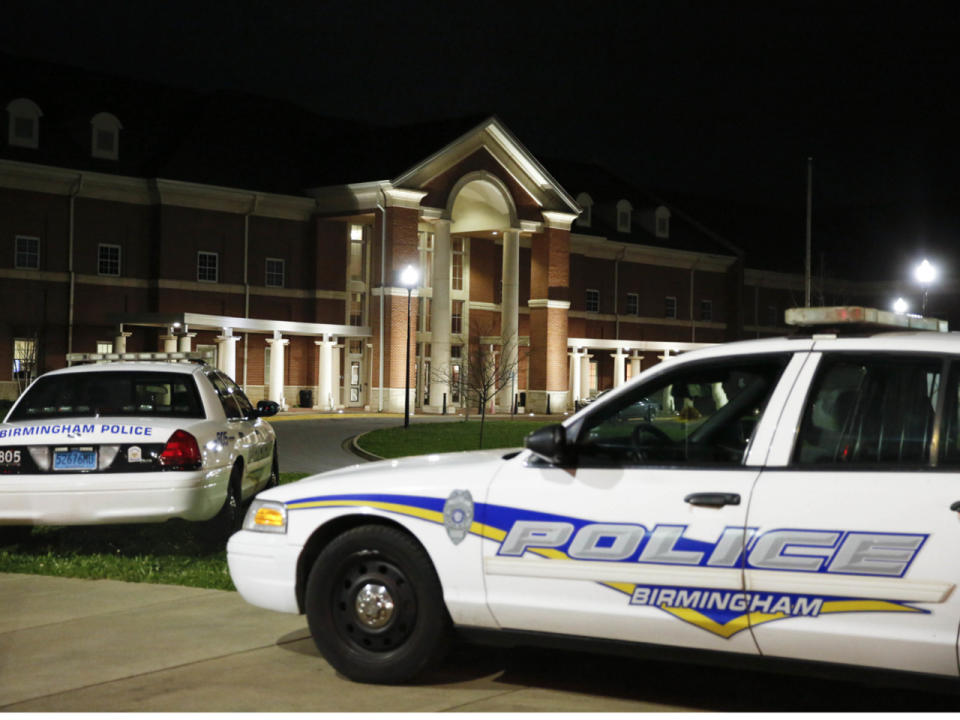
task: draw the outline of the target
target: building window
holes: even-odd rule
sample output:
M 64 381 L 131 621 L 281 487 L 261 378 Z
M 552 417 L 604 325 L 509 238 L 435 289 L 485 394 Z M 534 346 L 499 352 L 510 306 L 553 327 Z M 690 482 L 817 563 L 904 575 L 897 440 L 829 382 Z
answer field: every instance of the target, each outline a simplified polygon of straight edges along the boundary
M 123 128 L 118 119 L 110 113 L 101 112 L 91 118 L 91 157 L 113 160 L 117 160 L 119 155 L 119 130 Z
M 576 199 L 577 203 L 582 207 L 582 213 L 580 214 L 575 222 L 576 225 L 589 228 L 591 226 L 592 216 L 592 209 L 593 201 L 590 195 L 586 193 L 580 193 Z
M 22 269 L 39 269 L 39 238 L 27 236 L 16 236 L 15 243 L 15 267 Z
M 358 327 L 363 325 L 364 297 L 363 293 L 353 292 L 355 293 L 351 293 L 349 325 Z
M 639 315 L 639 296 L 635 293 L 627 293 L 627 315 Z
M 660 238 L 668 238 L 670 233 L 670 222 L 671 212 L 666 208 L 661 206 L 656 209 L 655 216 L 655 235 Z
M 435 233 L 419 232 L 419 246 L 421 277 L 421 287 L 432 287 L 433 265 L 433 254 Z
M 451 244 L 452 255 L 451 258 L 451 288 L 454 290 L 463 290 L 464 243 L 463 238 L 453 238 Z
M 12 367 L 13 379 L 21 381 L 21 389 L 36 376 L 36 372 L 38 365 L 38 351 L 37 340 L 32 338 L 15 338 L 13 348 L 13 362 Z
M 114 345 L 112 341 L 96 341 L 96 353 L 101 354 L 108 354 L 113 353 Z
M 218 253 L 199 251 L 197 257 L 197 280 L 205 282 L 218 282 Z
M 586 311 L 596 313 L 600 311 L 600 295 L 599 290 L 593 289 L 586 289 Z
M 276 258 L 266 258 L 265 281 L 266 287 L 284 287 L 285 281 L 285 260 Z
M 700 319 L 703 321 L 709 322 L 713 320 L 713 308 L 711 300 L 701 300 L 700 305 Z
M 779 325 L 779 315 L 777 306 L 771 304 L 768 308 L 768 326 L 775 327 Z
M 627 200 L 623 199 L 618 201 L 616 206 L 617 220 L 617 231 L 627 233 L 631 232 L 632 206 Z
M 451 304 L 451 334 L 461 334 L 463 331 L 463 313 L 464 301 L 460 300 L 453 300 Z
M 350 239 L 349 266 L 348 270 L 349 280 L 362 282 L 364 278 L 365 252 L 364 227 L 360 225 L 350 225 Z
M 10 102 L 6 107 L 8 114 L 8 143 L 13 146 L 35 149 L 39 147 L 39 119 L 43 114 L 38 106 L 32 101 L 26 98 L 20 98 Z
M 673 296 L 667 296 L 665 299 L 665 318 L 672 319 L 677 318 L 677 298 Z
M 116 276 L 120 276 L 121 260 L 121 249 L 119 245 L 105 244 L 98 244 L 98 275 Z

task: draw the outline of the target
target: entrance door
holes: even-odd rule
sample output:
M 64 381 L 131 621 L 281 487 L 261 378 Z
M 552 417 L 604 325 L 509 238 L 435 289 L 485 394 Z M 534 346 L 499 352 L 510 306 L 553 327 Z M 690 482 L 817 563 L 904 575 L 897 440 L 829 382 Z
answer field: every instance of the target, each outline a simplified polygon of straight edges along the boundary
M 358 358 L 350 358 L 348 368 L 348 407 L 359 407 L 363 405 L 363 385 L 362 380 L 363 376 L 362 369 L 362 360 Z

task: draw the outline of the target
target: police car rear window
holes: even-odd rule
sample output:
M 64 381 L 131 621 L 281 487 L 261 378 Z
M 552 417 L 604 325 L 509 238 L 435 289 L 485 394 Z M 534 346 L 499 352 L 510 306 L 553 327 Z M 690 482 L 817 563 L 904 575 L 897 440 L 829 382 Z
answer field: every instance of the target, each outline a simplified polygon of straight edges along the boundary
M 174 373 L 127 371 L 94 372 L 41 377 L 27 392 L 14 409 L 8 421 L 66 417 L 114 416 L 140 416 L 204 418 L 203 408 L 192 376 Z

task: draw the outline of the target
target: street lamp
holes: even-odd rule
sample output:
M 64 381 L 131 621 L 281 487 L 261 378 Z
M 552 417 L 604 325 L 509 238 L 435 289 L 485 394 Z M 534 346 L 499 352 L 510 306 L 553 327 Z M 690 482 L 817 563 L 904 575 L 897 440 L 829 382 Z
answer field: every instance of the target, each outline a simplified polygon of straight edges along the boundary
M 410 359 L 411 305 L 412 290 L 418 284 L 419 274 L 416 268 L 410 264 L 401 272 L 400 279 L 400 284 L 408 290 L 407 317 L 406 344 L 405 381 L 405 392 L 404 429 L 409 426 Z
M 922 309 L 921 314 L 926 316 L 927 302 L 927 297 L 929 286 L 937 279 L 937 269 L 925 258 L 915 269 L 914 274 L 917 281 L 922 286 Z
M 906 314 L 909 308 L 908 303 L 902 297 L 898 297 L 894 302 L 892 308 L 895 313 L 900 314 Z

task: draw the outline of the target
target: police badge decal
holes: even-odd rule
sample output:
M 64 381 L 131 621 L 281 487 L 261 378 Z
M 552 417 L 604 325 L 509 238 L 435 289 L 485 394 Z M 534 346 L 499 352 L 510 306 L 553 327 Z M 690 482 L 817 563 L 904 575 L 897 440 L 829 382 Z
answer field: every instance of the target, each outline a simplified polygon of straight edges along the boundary
M 443 510 L 444 525 L 448 535 L 455 545 L 459 544 L 467 535 L 473 522 L 474 512 L 474 506 L 471 494 L 468 490 L 454 490 L 445 502 Z

